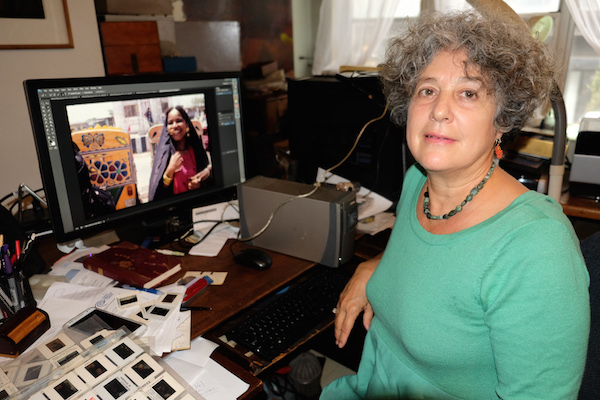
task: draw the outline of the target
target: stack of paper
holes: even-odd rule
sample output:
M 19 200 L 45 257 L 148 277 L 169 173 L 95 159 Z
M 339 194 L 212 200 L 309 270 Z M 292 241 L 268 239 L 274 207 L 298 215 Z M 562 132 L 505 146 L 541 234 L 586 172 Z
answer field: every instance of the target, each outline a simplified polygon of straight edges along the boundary
M 217 256 L 228 239 L 237 237 L 239 231 L 239 227 L 234 226 L 225 221 L 234 220 L 239 220 L 239 210 L 237 201 L 224 202 L 194 209 L 192 215 L 194 226 L 194 233 L 202 240 L 189 251 L 189 255 L 204 256 L 208 256 L 212 257 Z
M 218 345 L 201 337 L 199 337 L 192 342 L 190 351 L 178 352 L 169 354 L 164 359 L 170 367 L 174 369 L 186 382 L 200 394 L 208 400 L 232 400 L 236 399 L 248 389 L 250 386 L 209 357 Z
M 66 322 L 87 308 L 94 307 L 140 321 L 147 325 L 147 329 L 141 338 L 155 354 L 160 355 L 173 350 L 172 345 L 176 339 L 181 340 L 177 322 L 184 323 L 189 317 L 189 312 L 180 313 L 179 309 L 183 295 L 183 287 L 178 288 L 174 286 L 167 292 L 156 294 L 143 291 L 122 289 L 114 287 L 95 288 L 70 283 L 56 282 L 51 285 L 43 299 L 39 302 L 38 306 L 49 314 L 53 327 L 60 328 Z M 179 347 L 185 348 L 190 347 L 184 345 L 178 344 Z

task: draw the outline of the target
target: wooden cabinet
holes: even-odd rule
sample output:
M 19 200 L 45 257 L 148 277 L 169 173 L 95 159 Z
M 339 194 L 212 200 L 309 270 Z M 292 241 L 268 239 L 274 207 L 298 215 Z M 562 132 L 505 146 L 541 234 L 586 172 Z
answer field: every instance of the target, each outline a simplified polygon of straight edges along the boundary
M 250 95 L 245 98 L 244 110 L 246 129 L 250 131 L 255 131 L 259 134 L 266 134 L 270 135 L 279 133 L 281 129 L 281 120 L 287 111 L 287 93 L 283 92 L 261 95 Z
M 157 25 L 155 21 L 120 22 L 100 22 L 100 28 L 106 72 L 107 75 L 137 74 L 146 73 L 158 73 L 163 71 Z

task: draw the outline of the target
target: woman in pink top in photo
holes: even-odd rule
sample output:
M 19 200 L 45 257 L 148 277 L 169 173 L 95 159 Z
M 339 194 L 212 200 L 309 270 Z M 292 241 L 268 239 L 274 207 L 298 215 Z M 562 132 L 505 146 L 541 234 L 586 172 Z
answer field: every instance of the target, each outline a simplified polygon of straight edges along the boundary
M 211 165 L 203 144 L 188 115 L 180 105 L 167 110 L 165 124 L 155 154 L 150 182 L 149 201 L 163 198 L 198 188 L 211 177 Z

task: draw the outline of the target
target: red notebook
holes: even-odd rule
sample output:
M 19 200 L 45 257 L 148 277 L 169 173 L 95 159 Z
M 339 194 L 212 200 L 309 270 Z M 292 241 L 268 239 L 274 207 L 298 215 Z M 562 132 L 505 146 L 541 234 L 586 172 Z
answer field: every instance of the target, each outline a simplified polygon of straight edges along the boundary
M 146 288 L 152 288 L 157 286 L 164 281 L 181 270 L 180 262 L 175 257 L 159 253 L 132 243 L 124 241 L 104 251 L 84 258 L 79 260 L 88 269 L 113 279 L 121 283 Z

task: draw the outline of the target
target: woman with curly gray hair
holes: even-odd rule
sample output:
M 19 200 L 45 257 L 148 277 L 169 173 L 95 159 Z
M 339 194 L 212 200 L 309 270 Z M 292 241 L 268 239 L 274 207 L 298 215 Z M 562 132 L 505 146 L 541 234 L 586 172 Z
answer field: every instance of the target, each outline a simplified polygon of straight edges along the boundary
M 583 374 L 589 330 L 589 277 L 580 251 L 578 238 L 560 206 L 549 197 L 529 190 L 498 166 L 495 158 L 500 142 L 517 133 L 537 108 L 546 106 L 554 87 L 552 61 L 544 45 L 521 26 L 467 12 L 458 14 L 422 16 L 400 37 L 392 41 L 381 74 L 393 122 L 406 125 L 407 144 L 417 163 L 407 171 L 397 209 L 397 220 L 383 255 L 360 264 L 338 301 L 335 325 L 336 344 L 343 348 L 358 315 L 363 312 L 363 325 L 368 329 L 358 374 L 338 379 L 324 389 L 321 399 L 391 398 L 480 399 L 576 399 Z

